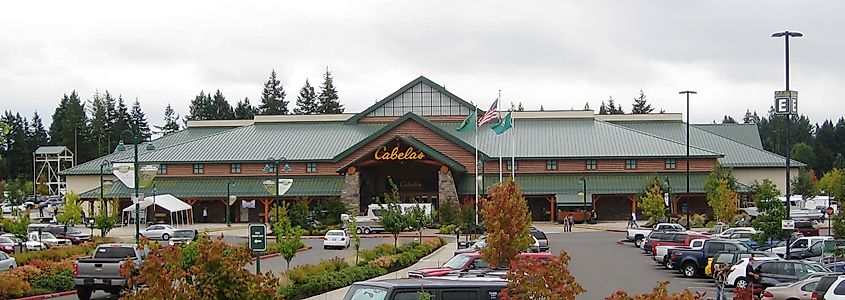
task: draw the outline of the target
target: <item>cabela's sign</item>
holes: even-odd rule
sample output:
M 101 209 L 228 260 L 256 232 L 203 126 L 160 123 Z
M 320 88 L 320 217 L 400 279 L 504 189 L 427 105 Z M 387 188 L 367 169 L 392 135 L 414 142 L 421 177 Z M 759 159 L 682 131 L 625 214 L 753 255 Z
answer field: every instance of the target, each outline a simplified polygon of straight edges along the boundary
M 374 152 L 374 160 L 420 160 L 425 159 L 426 155 L 421 151 L 417 150 L 412 147 L 408 147 L 403 151 L 401 151 L 399 146 L 394 147 L 389 152 L 387 146 L 384 146 Z

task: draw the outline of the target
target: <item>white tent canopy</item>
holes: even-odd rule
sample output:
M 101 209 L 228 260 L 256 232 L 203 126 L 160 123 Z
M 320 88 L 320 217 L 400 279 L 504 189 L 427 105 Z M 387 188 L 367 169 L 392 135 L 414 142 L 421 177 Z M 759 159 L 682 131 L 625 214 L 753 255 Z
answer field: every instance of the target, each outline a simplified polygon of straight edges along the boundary
M 171 221 L 172 225 L 177 226 L 180 224 L 187 224 L 190 222 L 190 218 L 188 217 L 192 210 L 191 206 L 177 198 L 169 194 L 165 194 L 159 195 L 145 197 L 144 200 L 139 202 L 138 206 L 142 209 L 146 210 L 146 208 L 152 205 L 163 208 L 170 213 Z M 131 219 L 134 217 L 135 205 L 133 204 L 122 210 L 123 211 L 125 219 Z

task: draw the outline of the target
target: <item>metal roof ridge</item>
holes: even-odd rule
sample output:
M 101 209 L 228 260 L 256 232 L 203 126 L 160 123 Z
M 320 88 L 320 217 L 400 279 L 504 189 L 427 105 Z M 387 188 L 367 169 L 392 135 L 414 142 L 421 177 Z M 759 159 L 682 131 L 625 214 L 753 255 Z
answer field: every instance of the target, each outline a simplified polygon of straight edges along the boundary
M 254 118 L 254 123 L 283 123 L 306 122 L 344 122 L 356 115 L 352 113 L 342 113 L 340 114 L 318 114 L 296 115 L 256 115 Z
M 701 128 L 697 128 L 695 129 L 700 130 L 706 132 L 710 134 L 715 135 L 728 140 L 747 146 L 755 149 L 760 150 L 762 149 L 760 149 L 741 141 L 738 141 L 729 137 L 717 134 Z M 724 124 L 691 124 L 690 123 L 691 127 L 696 127 L 704 125 L 726 125 Z M 749 125 L 753 125 L 757 126 L 754 124 L 747 124 Z
M 595 121 L 610 125 L 614 127 L 619 128 L 637 133 L 655 138 L 683 146 L 687 146 L 686 144 L 680 143 L 676 141 L 658 136 L 653 134 L 644 132 L 631 128 L 605 121 L 597 119 Z M 724 158 L 725 154 L 706 149 L 697 146 L 689 145 L 690 148 L 693 148 L 701 151 L 708 152 Z
M 227 133 L 231 131 L 238 130 L 250 127 L 254 127 L 254 124 L 248 125 L 237 127 L 227 129 L 207 135 L 193 139 L 191 139 L 184 141 L 165 146 L 159 149 L 158 148 L 152 151 L 144 151 L 143 153 L 139 153 L 139 161 L 141 160 L 140 158 L 153 152 L 165 150 L 178 146 L 212 137 L 225 133 Z M 149 143 L 148 141 L 144 143 Z
M 186 128 L 209 127 L 240 127 L 253 124 L 255 120 L 243 119 L 235 119 L 233 120 L 188 120 L 186 123 Z
M 696 128 L 695 126 L 690 126 L 690 128 L 694 128 L 702 132 L 733 142 L 747 148 L 751 149 L 755 151 L 764 153 L 768 155 L 772 155 L 784 160 L 784 168 L 785 166 L 785 161 L 786 157 L 776 153 L 763 149 L 759 149 L 741 142 L 736 141 L 732 139 L 716 134 L 700 128 Z M 793 166 L 797 167 L 806 166 L 806 164 L 795 160 L 791 158 L 791 163 L 796 164 Z
M 595 119 L 608 122 L 623 121 L 683 121 L 683 115 L 680 113 L 651 113 L 647 114 L 608 114 L 610 115 L 595 114 Z

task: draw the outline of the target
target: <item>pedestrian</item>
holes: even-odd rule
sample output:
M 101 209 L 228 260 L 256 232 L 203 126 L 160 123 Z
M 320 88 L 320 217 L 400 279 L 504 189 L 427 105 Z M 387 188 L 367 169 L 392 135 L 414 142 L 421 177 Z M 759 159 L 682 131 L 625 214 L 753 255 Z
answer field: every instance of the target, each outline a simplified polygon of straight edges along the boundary
M 568 213 L 562 220 L 563 227 L 563 231 L 566 232 L 568 232 Z
M 716 300 L 728 300 L 725 289 L 725 284 L 729 271 L 728 264 L 717 264 L 713 266 L 715 269 L 713 273 L 717 290 L 716 295 Z
M 591 213 L 591 224 L 597 224 L 597 215 L 595 210 L 592 210 Z
M 203 208 L 203 221 L 204 223 L 208 223 L 208 215 L 207 206 Z
M 632 211 L 630 219 L 630 228 L 638 228 L 637 220 L 635 211 Z
M 570 232 L 572 232 L 572 230 L 574 223 L 574 217 L 571 213 L 570 215 L 568 215 L 567 219 L 568 225 L 569 223 L 568 230 Z
M 45 205 L 41 204 L 39 206 L 39 217 L 43 218 L 44 216 L 44 206 Z
M 748 258 L 748 262 L 745 270 L 746 276 L 745 276 L 747 284 L 746 289 L 752 292 L 753 295 L 756 295 L 756 289 L 759 284 L 760 278 L 760 274 L 755 272 L 753 267 L 754 261 L 753 256 Z

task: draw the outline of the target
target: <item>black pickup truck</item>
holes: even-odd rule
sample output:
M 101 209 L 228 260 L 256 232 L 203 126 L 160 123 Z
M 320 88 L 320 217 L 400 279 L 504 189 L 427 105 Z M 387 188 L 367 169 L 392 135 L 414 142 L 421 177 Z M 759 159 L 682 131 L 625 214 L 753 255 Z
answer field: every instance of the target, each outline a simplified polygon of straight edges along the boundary
M 673 267 L 678 270 L 686 277 L 695 277 L 701 275 L 707 266 L 708 259 L 713 257 L 721 251 L 734 252 L 747 252 L 752 250 L 738 241 L 730 240 L 711 239 L 704 241 L 702 249 L 698 250 L 677 248 L 679 249 L 669 249 L 667 255 L 672 262 Z

